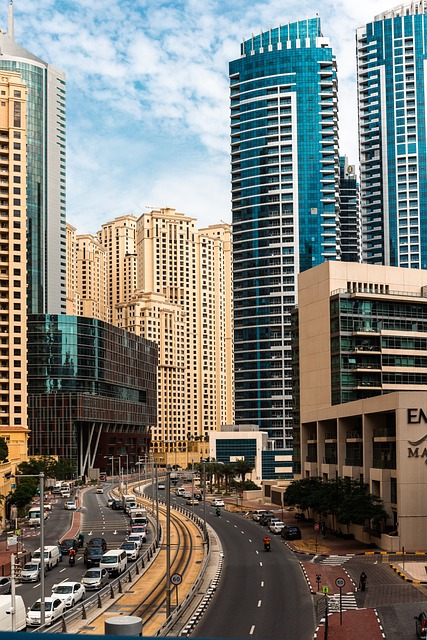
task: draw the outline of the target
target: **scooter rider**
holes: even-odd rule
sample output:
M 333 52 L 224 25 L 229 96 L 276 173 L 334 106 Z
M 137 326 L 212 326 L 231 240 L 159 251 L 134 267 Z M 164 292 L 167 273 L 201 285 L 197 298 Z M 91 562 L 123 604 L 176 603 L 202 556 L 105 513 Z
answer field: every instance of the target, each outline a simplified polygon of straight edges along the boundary
M 217 507 L 216 510 L 216 515 L 219 516 L 221 515 L 221 511 L 219 507 Z
M 266 535 L 263 539 L 264 547 L 265 551 L 270 550 L 271 539 L 267 536 Z
M 69 554 L 69 563 L 70 565 L 74 565 L 75 563 L 76 550 L 73 548 L 71 548 Z

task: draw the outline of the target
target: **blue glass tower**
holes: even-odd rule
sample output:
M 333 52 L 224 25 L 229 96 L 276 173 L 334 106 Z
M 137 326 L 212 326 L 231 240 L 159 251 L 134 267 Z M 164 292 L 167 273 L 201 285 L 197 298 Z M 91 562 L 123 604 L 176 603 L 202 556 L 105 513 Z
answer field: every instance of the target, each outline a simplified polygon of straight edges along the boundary
M 363 259 L 369 263 L 427 269 L 427 186 L 426 103 L 427 19 L 425 2 L 409 2 L 375 17 L 374 21 L 357 30 L 358 89 L 361 202 L 363 222 Z
M 268 30 L 242 43 L 240 58 L 230 63 L 233 244 L 235 351 L 235 408 L 236 424 L 257 424 L 267 432 L 277 448 L 288 447 L 292 444 L 292 424 L 290 312 L 297 302 L 297 274 L 324 261 L 341 257 L 338 213 L 339 191 L 339 158 L 338 151 L 336 62 L 327 38 L 323 37 L 319 17 Z

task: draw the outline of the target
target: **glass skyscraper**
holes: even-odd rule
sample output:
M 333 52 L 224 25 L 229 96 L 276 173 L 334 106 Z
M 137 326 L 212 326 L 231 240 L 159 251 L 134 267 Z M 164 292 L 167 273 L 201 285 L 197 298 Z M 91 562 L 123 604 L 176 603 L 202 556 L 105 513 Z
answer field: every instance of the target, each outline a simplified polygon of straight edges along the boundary
M 328 39 L 322 35 L 320 19 L 318 17 L 275 28 L 242 42 L 240 57 L 230 63 L 232 192 L 235 349 L 235 408 L 236 424 L 255 424 L 267 431 L 276 448 L 288 447 L 292 441 L 292 424 L 290 312 L 297 302 L 297 274 L 324 261 L 340 259 L 340 234 L 338 217 L 339 175 L 336 62 Z
M 354 165 L 349 164 L 347 156 L 340 156 L 340 219 L 341 241 L 341 260 L 345 262 L 362 262 L 362 241 L 361 220 L 359 188 Z
M 65 233 L 66 215 L 66 97 L 65 74 L 24 49 L 14 42 L 13 31 L 13 6 L 11 2 L 9 9 L 9 33 L 0 32 L 0 70 L 18 72 L 27 87 L 27 178 L 26 208 L 27 218 L 27 313 L 66 313 L 66 237 Z
M 425 72 L 427 56 L 426 49 L 427 33 L 426 2 L 408 2 L 375 17 L 374 21 L 357 30 L 358 93 L 361 202 L 363 221 L 363 257 L 368 263 L 427 269 L 427 179 L 426 104 L 427 77 Z

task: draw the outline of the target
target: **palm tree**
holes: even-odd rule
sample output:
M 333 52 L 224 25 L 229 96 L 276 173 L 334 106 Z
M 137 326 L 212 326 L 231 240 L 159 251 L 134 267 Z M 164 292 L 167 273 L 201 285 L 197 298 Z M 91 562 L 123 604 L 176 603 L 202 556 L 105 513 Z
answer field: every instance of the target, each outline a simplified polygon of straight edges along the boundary
M 231 479 L 233 479 L 235 475 L 236 471 L 235 470 L 235 465 L 230 463 L 225 463 L 222 467 L 222 473 L 224 478 L 225 486 L 225 493 L 230 493 L 230 485 Z
M 236 474 L 241 476 L 242 480 L 242 488 L 244 488 L 245 480 L 247 474 L 251 473 L 255 466 L 242 458 L 238 460 L 234 463 L 234 469 Z

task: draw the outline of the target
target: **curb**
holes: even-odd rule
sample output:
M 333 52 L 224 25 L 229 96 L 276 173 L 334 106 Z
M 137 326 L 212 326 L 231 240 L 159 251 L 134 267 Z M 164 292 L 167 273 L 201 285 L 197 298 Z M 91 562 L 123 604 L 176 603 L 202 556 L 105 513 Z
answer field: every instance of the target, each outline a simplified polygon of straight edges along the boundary
M 427 584 L 427 580 L 425 581 L 409 578 L 402 572 L 398 569 L 394 565 L 390 564 L 390 568 L 400 577 L 405 581 L 409 583 L 416 584 Z

